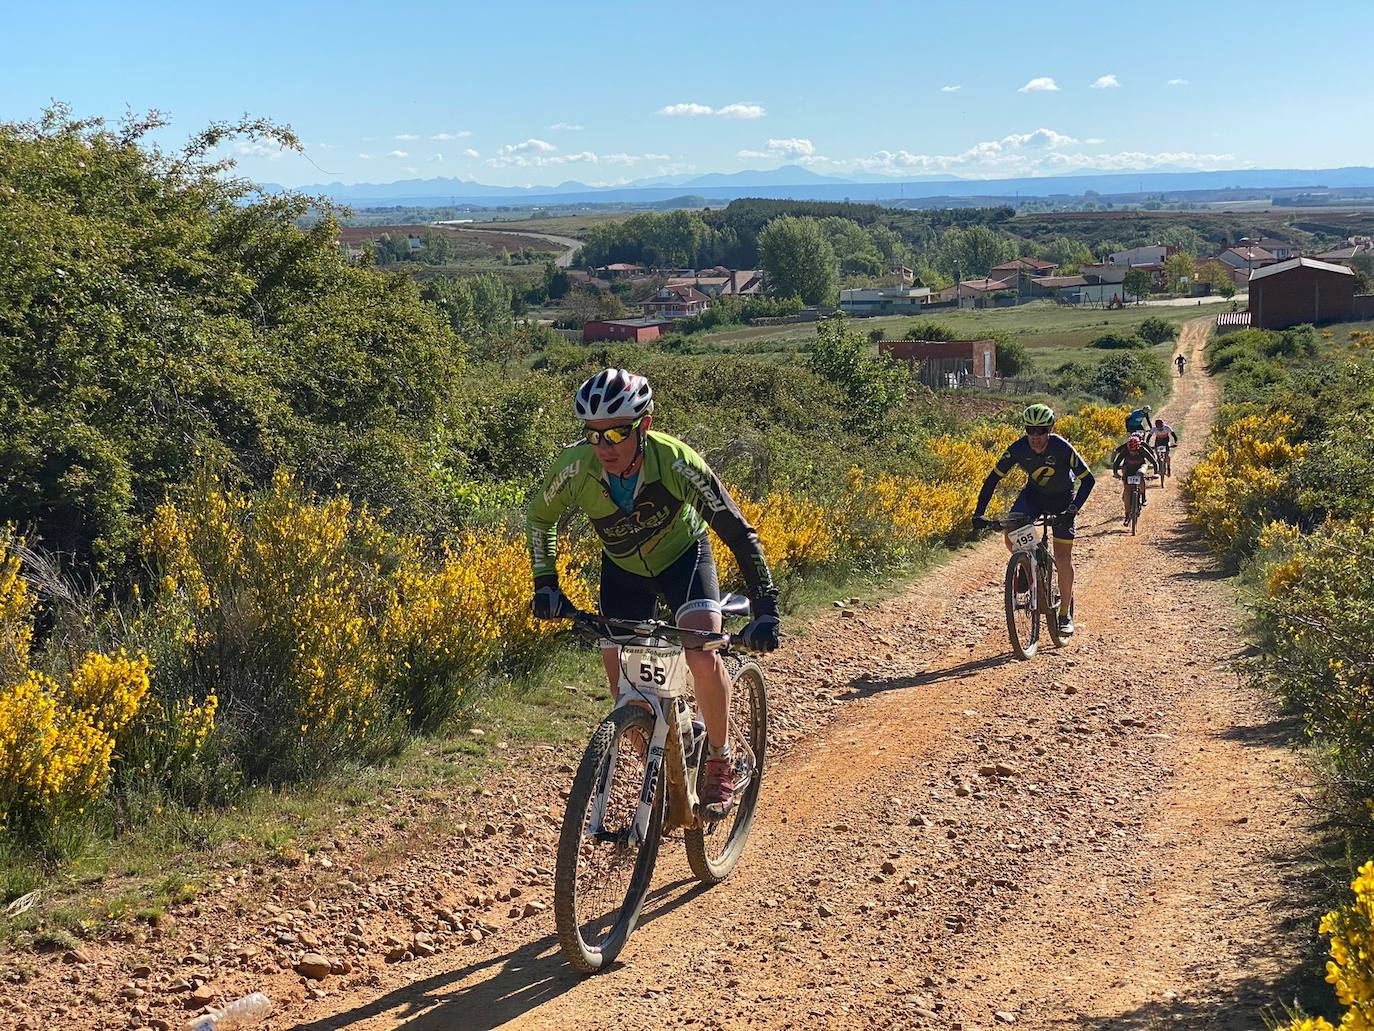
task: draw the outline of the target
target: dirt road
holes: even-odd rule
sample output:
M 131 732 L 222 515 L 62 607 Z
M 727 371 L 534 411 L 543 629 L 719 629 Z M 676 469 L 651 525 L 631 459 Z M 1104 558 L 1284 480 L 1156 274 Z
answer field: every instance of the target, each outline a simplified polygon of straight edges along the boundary
M 575 978 L 558 955 L 547 905 L 559 800 L 575 757 L 538 753 L 478 804 L 491 824 L 455 829 L 453 846 L 397 857 L 387 872 L 328 879 L 321 869 L 256 884 L 256 901 L 245 903 L 231 887 L 207 898 L 179 944 L 160 948 L 163 965 L 196 946 L 178 970 L 155 965 L 148 990 L 183 994 L 194 969 L 222 996 L 259 985 L 284 1004 L 271 1026 L 299 1031 L 645 1027 L 1141 1028 L 1258 1029 L 1260 1008 L 1289 997 L 1302 950 L 1309 939 L 1302 856 L 1309 835 L 1294 796 L 1302 771 L 1283 743 L 1288 729 L 1229 670 L 1245 649 L 1230 589 L 1186 532 L 1176 481 L 1154 495 L 1134 539 L 1121 529 L 1119 491 L 1108 476 L 1080 521 L 1077 637 L 1024 663 L 1009 659 L 1001 609 L 1003 548 L 995 539 L 967 550 L 902 594 L 854 613 L 823 617 L 769 664 L 780 706 L 774 730 L 791 750 L 769 768 L 754 833 L 742 863 L 726 883 L 708 892 L 694 887 L 677 841 L 666 842 L 644 918 L 616 968 L 594 979 Z M 1174 471 L 1191 466 L 1215 411 L 1216 385 L 1190 371 L 1167 414 L 1185 438 Z M 305 947 L 353 957 L 349 972 L 305 983 L 289 970 Z M 106 950 L 89 979 L 128 976 L 135 954 Z M 1204 323 L 1189 325 L 1182 344 L 1198 370 Z M 333 863 L 353 872 L 352 844 L 338 843 Z M 227 938 L 221 929 L 233 911 L 243 914 Z

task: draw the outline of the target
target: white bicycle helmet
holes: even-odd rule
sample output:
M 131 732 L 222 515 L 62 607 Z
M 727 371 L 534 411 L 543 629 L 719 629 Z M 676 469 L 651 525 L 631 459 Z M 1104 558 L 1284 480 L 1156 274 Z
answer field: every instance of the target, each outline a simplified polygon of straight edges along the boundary
M 618 418 L 633 420 L 652 413 L 654 405 L 652 388 L 645 378 L 620 368 L 608 368 L 596 374 L 581 385 L 575 395 L 575 414 L 583 422 Z

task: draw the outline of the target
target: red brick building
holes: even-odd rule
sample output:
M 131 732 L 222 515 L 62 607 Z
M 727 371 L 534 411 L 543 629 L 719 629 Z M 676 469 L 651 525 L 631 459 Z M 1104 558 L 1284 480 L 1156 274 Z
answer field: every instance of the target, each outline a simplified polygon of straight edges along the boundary
M 945 387 L 971 385 L 988 385 L 996 376 L 995 340 L 988 339 L 952 341 L 881 341 L 878 345 L 879 353 L 910 363 L 920 382 L 932 387 Z
M 672 321 L 646 319 L 619 319 L 617 320 L 593 320 L 584 324 L 583 333 L 583 342 L 592 342 L 606 340 L 628 341 L 643 343 L 655 341 L 672 328 Z
M 1254 327 L 1269 329 L 1281 329 L 1304 323 L 1318 324 L 1351 319 L 1354 315 L 1355 275 L 1350 268 L 1300 256 L 1258 269 L 1249 276 L 1249 307 Z

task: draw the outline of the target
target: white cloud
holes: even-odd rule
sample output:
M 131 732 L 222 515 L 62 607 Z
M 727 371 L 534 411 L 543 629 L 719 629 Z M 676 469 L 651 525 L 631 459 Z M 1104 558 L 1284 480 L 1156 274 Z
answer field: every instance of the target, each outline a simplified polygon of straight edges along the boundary
M 546 154 L 559 150 L 555 145 L 536 138 L 530 138 L 518 144 L 507 144 L 497 151 L 498 156 L 524 155 L 524 154 L 539 153 Z
M 764 150 L 743 149 L 737 152 L 739 158 L 774 158 L 806 161 L 815 157 L 815 147 L 811 140 L 804 138 L 769 138 Z
M 315 145 L 319 149 L 334 149 L 334 145 L 327 143 L 322 142 Z
M 564 122 L 559 122 L 548 126 L 551 131 L 583 131 L 583 126 L 575 124 L 571 124 Z
M 450 141 L 472 136 L 471 131 L 460 131 L 456 132 L 444 132 L 436 133 L 428 138 L 433 141 Z
M 1120 84 L 1117 78 L 1114 74 L 1106 74 L 1099 77 L 1091 84 L 1090 88 L 1095 89 L 1119 88 Z
M 1189 80 L 1181 78 L 1175 78 L 1168 80 L 1167 85 L 1172 86 L 1184 86 L 1189 84 Z
M 408 152 L 400 150 L 392 150 L 385 156 L 395 158 L 405 158 L 409 156 Z
M 395 135 L 394 138 L 399 141 L 415 141 L 420 139 L 419 135 L 412 133 L 401 133 Z
M 634 165 L 645 159 L 643 156 L 624 153 L 616 153 L 618 154 L 603 155 L 599 158 L 602 162 L 612 165 Z
M 358 153 L 357 156 L 359 159 L 366 160 L 370 160 L 372 156 L 367 153 Z
M 718 116 L 730 118 L 745 119 L 757 119 L 765 116 L 767 110 L 761 105 L 757 104 L 736 102 L 721 108 L 714 113 Z
M 411 166 L 402 166 L 401 171 L 406 173 L 413 174 L 418 173 L 418 168 Z
M 997 140 L 980 142 L 957 154 L 943 155 L 916 154 L 906 150 L 881 150 L 869 157 L 841 160 L 832 160 L 819 157 L 801 159 L 806 163 L 826 166 L 838 171 L 867 171 L 896 177 L 908 174 L 954 174 L 974 178 L 992 178 L 1062 173 L 1090 169 L 1121 171 L 1166 167 L 1205 168 L 1236 167 L 1234 155 L 1185 152 L 1148 153 L 1139 151 L 1091 152 L 1083 148 L 1103 143 L 1097 138 L 1081 140 L 1047 128 L 1040 128 L 1030 132 L 1009 135 Z
M 480 153 L 476 150 L 472 148 L 466 148 L 463 152 L 464 156 L 471 158 L 476 158 L 480 157 Z
M 940 91 L 946 93 L 951 93 L 956 92 L 962 89 L 962 84 L 951 84 L 949 85 L 945 85 L 940 88 Z
M 714 109 L 707 105 L 688 102 L 669 105 L 658 110 L 657 114 L 670 117 L 687 116 L 697 116 L 710 115 L 714 113 Z
M 1082 142 L 1087 145 L 1099 145 L 1105 142 L 1105 140 L 1101 138 L 1085 138 Z
M 496 167 L 540 167 L 579 163 L 596 163 L 601 159 L 592 151 L 585 151 L 572 154 L 559 154 L 556 146 L 545 141 L 531 138 L 517 144 L 509 144 L 499 149 L 493 157 L 487 160 L 487 164 Z
M 239 141 L 234 144 L 233 150 L 236 157 L 247 157 L 260 158 L 268 160 L 278 160 L 288 152 L 283 148 L 276 145 L 253 141 Z
M 670 155 L 651 153 L 646 153 L 643 158 L 648 161 L 670 161 Z
M 1030 79 L 1023 87 L 1018 89 L 1018 92 L 1026 93 L 1031 92 L 1039 92 L 1058 91 L 1059 87 L 1052 77 L 1038 77 Z
M 442 153 L 436 153 L 426 160 L 431 163 L 442 163 L 443 159 Z

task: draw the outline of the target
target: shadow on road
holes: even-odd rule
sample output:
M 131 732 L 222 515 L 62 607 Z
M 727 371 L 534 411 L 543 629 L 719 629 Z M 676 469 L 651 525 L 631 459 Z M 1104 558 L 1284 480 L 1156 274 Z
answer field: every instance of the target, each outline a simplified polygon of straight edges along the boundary
M 927 671 L 908 676 L 879 679 L 864 676 L 852 680 L 846 692 L 838 696 L 845 700 L 854 700 L 889 691 L 920 687 L 942 682 L 966 679 L 976 673 L 1011 662 L 1013 658 L 1009 652 L 985 658 L 967 661 L 946 669 Z
M 551 934 L 500 955 L 410 983 L 344 1013 L 294 1026 L 290 1031 L 341 1031 L 364 1021 L 387 1015 L 389 1026 L 416 1031 L 490 1031 L 562 995 L 584 980 L 567 965 L 557 945 L 556 936 Z M 684 878 L 651 891 L 638 924 L 639 928 L 693 900 L 708 889 L 693 878 Z M 495 973 L 469 987 L 453 987 L 468 978 L 495 969 Z

